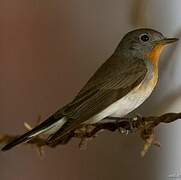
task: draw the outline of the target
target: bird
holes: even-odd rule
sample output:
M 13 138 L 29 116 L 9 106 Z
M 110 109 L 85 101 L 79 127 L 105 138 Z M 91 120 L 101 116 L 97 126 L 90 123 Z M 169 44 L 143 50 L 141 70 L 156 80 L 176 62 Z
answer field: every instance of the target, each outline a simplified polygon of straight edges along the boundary
M 40 124 L 31 130 L 11 141 L 2 148 L 2 151 L 6 151 L 19 144 L 24 143 L 41 134 L 45 134 L 48 135 L 47 142 L 53 142 L 59 139 L 66 137 L 67 134 L 84 124 L 93 124 L 99 122 L 107 117 L 124 117 L 138 107 L 150 96 L 156 85 L 158 80 L 158 68 L 160 56 L 162 51 L 166 45 L 177 41 L 177 38 L 167 38 L 160 32 L 156 30 L 148 28 L 140 28 L 128 32 L 118 44 L 112 54 L 97 70 L 75 97 L 72 101 L 59 109 Z

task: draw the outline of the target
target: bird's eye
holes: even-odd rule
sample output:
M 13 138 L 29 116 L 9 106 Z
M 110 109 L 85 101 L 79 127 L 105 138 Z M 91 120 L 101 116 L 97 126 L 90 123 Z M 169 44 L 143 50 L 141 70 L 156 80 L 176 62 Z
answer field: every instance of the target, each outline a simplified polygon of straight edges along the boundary
M 145 42 L 149 40 L 149 36 L 146 34 L 144 34 L 140 36 L 141 41 Z

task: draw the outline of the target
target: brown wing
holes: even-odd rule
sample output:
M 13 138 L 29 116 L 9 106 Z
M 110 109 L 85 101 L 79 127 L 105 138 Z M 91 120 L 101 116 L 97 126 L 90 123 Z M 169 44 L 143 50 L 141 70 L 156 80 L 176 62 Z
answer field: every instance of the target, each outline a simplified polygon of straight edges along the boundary
M 146 66 L 143 60 L 137 59 L 122 59 L 117 56 L 111 56 L 97 71 L 78 94 L 72 102 L 63 108 L 63 110 L 60 110 L 60 113 L 67 117 L 68 121 L 64 124 L 62 128 L 55 133 L 54 135 L 49 138 L 49 141 L 55 140 L 57 137 L 61 137 L 78 126 L 83 122 L 87 120 L 103 110 L 113 103 L 118 100 L 124 96 L 140 83 L 144 78 L 146 74 L 147 70 Z

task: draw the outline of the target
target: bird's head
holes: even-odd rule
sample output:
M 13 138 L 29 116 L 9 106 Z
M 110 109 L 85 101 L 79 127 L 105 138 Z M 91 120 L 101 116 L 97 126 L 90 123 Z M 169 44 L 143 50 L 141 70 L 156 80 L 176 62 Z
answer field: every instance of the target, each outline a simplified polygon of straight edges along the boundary
M 178 40 L 177 38 L 167 38 L 161 33 L 155 30 L 151 29 L 137 29 L 127 33 L 123 38 L 120 43 L 115 52 L 115 54 L 129 56 L 127 57 L 132 57 L 151 61 L 153 64 L 157 64 L 158 61 L 161 53 L 165 46 Z

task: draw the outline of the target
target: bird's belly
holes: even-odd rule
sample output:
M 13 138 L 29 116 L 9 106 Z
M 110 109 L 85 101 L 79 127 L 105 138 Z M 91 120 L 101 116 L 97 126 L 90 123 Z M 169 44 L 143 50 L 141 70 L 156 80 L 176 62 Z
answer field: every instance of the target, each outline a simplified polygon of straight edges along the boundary
M 103 119 L 108 116 L 117 117 L 122 117 L 126 115 L 135 109 L 143 103 L 150 95 L 153 90 L 154 86 L 149 86 L 143 87 L 139 86 L 135 88 L 125 96 L 108 107 L 96 115 L 89 119 L 86 123 L 95 123 Z
M 111 116 L 116 117 L 122 117 L 126 115 L 138 107 L 148 98 L 152 91 L 148 90 L 148 91 L 143 93 L 141 92 L 132 92 L 127 95 L 118 101 L 117 101 L 115 105 L 118 106 L 114 108 L 116 109 L 111 115 Z M 113 105 L 114 107 L 114 104 Z

